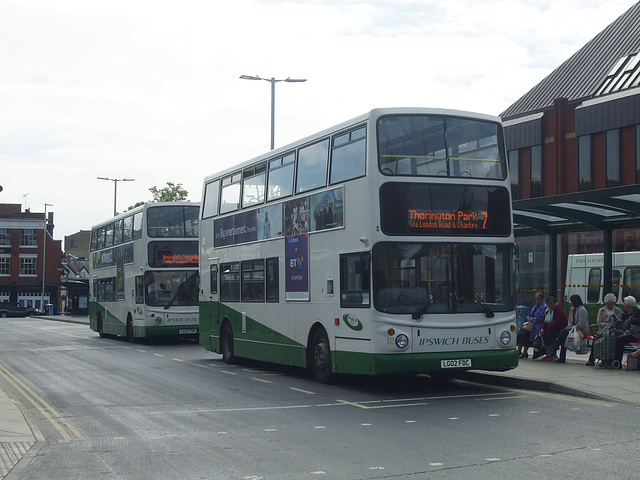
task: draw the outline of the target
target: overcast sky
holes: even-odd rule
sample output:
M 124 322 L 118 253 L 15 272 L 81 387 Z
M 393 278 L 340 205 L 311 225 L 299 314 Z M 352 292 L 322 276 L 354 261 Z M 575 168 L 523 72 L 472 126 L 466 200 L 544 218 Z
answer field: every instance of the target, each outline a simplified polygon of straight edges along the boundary
M 270 82 L 239 80 L 241 74 L 272 78 L 305 78 L 308 82 L 276 84 L 276 148 L 379 107 L 406 106 L 454 108 L 498 115 L 636 2 L 632 0 L 367 0 L 207 0 L 109 0 L 0 0 L 0 186 L 0 203 L 19 203 L 35 212 L 43 212 L 45 203 L 53 204 L 56 239 L 87 229 L 113 215 L 114 182 L 97 180 L 100 176 L 114 179 L 133 178 L 134 182 L 118 182 L 117 206 L 119 213 L 139 201 L 151 200 L 150 187 L 179 182 L 189 193 L 189 200 L 200 201 L 203 177 L 270 150 Z

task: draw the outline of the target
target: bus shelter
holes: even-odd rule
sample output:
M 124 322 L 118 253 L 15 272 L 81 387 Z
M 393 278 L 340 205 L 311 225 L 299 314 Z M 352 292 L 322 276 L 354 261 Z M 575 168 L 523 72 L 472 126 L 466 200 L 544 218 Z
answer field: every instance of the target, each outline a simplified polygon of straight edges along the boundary
M 614 242 L 615 231 L 640 229 L 640 184 L 631 185 L 523 200 L 517 200 L 512 203 L 515 228 L 516 244 L 525 237 L 542 238 L 546 245 L 545 266 L 537 262 L 536 268 L 544 268 L 548 273 L 544 290 L 559 298 L 562 291 L 558 276 L 566 271 L 566 251 L 559 239 L 562 235 L 579 232 L 601 232 L 602 241 L 592 246 L 593 250 L 603 252 L 604 256 L 603 275 L 604 291 L 609 292 L 612 288 L 613 252 L 620 249 L 639 249 L 640 231 L 630 235 L 636 239 L 632 242 Z M 527 259 L 519 252 L 521 265 Z M 535 289 L 542 289 L 536 284 Z

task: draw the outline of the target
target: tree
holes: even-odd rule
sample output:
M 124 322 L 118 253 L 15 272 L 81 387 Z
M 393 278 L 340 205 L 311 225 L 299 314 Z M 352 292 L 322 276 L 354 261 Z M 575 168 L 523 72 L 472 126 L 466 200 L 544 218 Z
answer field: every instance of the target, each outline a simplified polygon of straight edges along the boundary
M 185 201 L 187 200 L 188 192 L 183 188 L 181 183 L 175 184 L 171 182 L 167 182 L 167 186 L 163 188 L 159 189 L 155 186 L 148 189 L 153 194 L 153 202 L 168 202 Z
M 188 191 L 183 188 L 181 183 L 175 184 L 172 182 L 167 182 L 165 187 L 159 189 L 155 186 L 148 189 L 154 198 L 150 201 L 156 203 L 165 202 L 174 202 L 187 201 Z M 145 204 L 146 202 L 138 202 L 134 205 L 129 207 L 128 210 L 132 209 Z

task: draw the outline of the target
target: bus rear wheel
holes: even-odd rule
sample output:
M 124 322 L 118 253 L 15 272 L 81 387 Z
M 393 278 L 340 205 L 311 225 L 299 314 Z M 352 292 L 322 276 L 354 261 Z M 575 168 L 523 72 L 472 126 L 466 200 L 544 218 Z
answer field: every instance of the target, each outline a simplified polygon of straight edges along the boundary
M 222 358 L 225 363 L 235 363 L 234 346 L 234 340 L 233 331 L 231 326 L 229 322 L 225 322 L 222 328 L 221 333 L 221 346 Z
M 314 334 L 311 342 L 310 365 L 313 376 L 318 382 L 326 384 L 331 382 L 333 379 L 333 374 L 331 370 L 331 356 L 328 337 L 324 329 L 319 329 Z

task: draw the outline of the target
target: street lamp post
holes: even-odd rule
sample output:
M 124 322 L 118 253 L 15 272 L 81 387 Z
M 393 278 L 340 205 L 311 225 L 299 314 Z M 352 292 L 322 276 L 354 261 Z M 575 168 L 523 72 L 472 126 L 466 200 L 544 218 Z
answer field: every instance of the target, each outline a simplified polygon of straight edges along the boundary
M 44 203 L 44 211 L 43 234 L 43 252 L 42 259 L 43 257 L 42 266 L 42 290 L 41 303 L 42 313 L 46 314 L 44 301 L 45 295 L 46 264 L 46 247 L 47 241 L 46 239 L 48 234 L 47 229 L 47 206 L 53 206 L 52 204 Z
M 120 181 L 135 181 L 135 179 L 129 179 L 125 178 L 121 179 L 113 179 L 105 177 L 98 177 L 96 178 L 102 180 L 113 181 L 114 183 L 114 218 L 117 214 L 117 183 Z
M 263 80 L 271 83 L 271 150 L 275 149 L 274 148 L 275 124 L 275 84 L 278 82 L 299 83 L 308 81 L 306 79 L 294 79 L 287 77 L 286 79 L 264 78 L 257 76 L 242 75 L 238 78 L 248 80 Z

